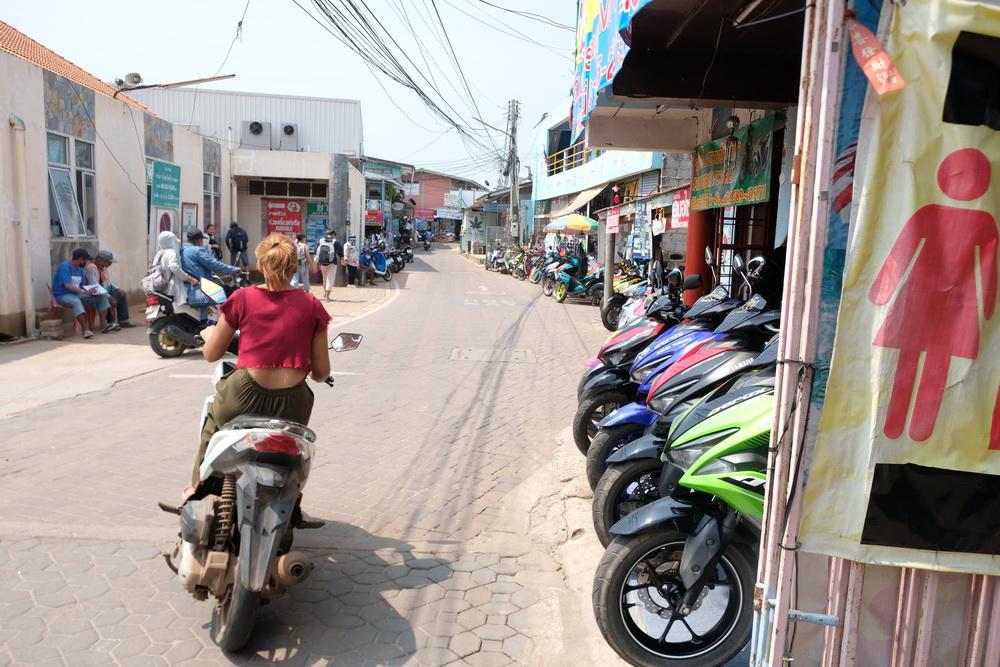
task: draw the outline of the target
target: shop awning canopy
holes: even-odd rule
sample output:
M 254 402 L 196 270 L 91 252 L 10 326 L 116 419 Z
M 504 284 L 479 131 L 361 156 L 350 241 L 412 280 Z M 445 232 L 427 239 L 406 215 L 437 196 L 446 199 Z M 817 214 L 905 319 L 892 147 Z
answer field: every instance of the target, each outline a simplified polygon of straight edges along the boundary
M 606 183 L 580 192 L 571 199 L 569 203 L 562 207 L 545 214 L 540 214 L 535 216 L 536 219 L 549 219 L 554 220 L 558 218 L 571 215 L 594 199 L 606 186 Z
M 598 232 L 598 221 L 592 219 L 578 214 L 563 216 L 555 219 L 544 228 L 544 231 L 548 233 L 557 232 L 571 232 L 594 233 Z
M 775 0 L 766 3 L 752 0 L 637 0 L 626 4 L 613 0 L 599 0 L 581 21 L 587 28 L 577 59 L 573 91 L 572 130 L 577 137 L 587 128 L 589 148 L 685 149 L 698 123 L 712 123 L 711 108 L 778 109 L 795 103 L 798 95 L 804 14 L 802 0 Z M 592 65 L 597 60 L 620 63 L 620 67 L 597 68 Z
M 380 181 L 384 181 L 403 189 L 403 183 L 389 176 L 369 171 L 365 171 L 364 176 L 366 180 Z

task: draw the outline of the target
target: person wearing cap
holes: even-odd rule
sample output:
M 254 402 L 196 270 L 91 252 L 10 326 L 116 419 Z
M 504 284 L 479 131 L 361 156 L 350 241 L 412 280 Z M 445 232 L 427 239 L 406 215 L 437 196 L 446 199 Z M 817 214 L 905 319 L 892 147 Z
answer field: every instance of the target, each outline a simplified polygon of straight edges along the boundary
M 88 264 L 85 268 L 85 273 L 87 280 L 87 284 L 99 284 L 107 291 L 110 305 L 107 315 L 107 331 L 116 331 L 122 328 L 130 328 L 136 326 L 129 321 L 129 311 L 126 293 L 111 282 L 109 268 L 114 262 L 114 255 L 110 251 L 101 250 L 94 257 L 93 262 Z
M 240 273 L 239 268 L 224 263 L 215 258 L 211 251 L 204 244 L 206 235 L 199 229 L 193 229 L 187 233 L 188 244 L 181 250 L 181 264 L 183 271 L 199 282 L 189 286 L 187 303 L 193 306 L 200 307 L 201 320 L 206 320 L 208 315 L 208 307 L 215 304 L 200 288 L 200 281 L 204 278 L 211 279 L 214 274 L 233 275 Z
M 107 295 L 100 294 L 97 286 L 86 282 L 84 268 L 92 259 L 88 251 L 82 247 L 73 251 L 70 261 L 66 259 L 58 265 L 53 279 L 52 294 L 59 305 L 71 309 L 74 317 L 81 327 L 85 340 L 93 336 L 86 313 L 86 306 L 94 306 L 99 313 L 103 313 L 110 308 Z

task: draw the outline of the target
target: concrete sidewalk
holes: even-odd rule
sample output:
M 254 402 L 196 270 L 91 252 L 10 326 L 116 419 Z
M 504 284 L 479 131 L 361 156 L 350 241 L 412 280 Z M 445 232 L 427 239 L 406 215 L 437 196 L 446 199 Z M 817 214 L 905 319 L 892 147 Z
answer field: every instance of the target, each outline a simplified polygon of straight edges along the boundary
M 0 371 L 4 380 L 0 385 L 0 420 L 37 407 L 109 389 L 121 382 L 167 368 L 177 367 L 179 372 L 209 374 L 212 370 L 201 364 L 202 357 L 198 351 L 190 350 L 175 359 L 161 359 L 150 348 L 143 315 L 144 305 L 131 308 L 130 319 L 137 327 L 106 334 L 97 333 L 89 340 L 74 336 L 58 341 L 39 339 L 11 344 L 0 344 Z M 333 317 L 332 327 L 359 317 L 385 303 L 400 290 L 395 281 L 357 288 L 338 287 L 333 290 L 330 301 L 324 304 Z M 322 300 L 322 290 L 314 287 L 312 291 Z

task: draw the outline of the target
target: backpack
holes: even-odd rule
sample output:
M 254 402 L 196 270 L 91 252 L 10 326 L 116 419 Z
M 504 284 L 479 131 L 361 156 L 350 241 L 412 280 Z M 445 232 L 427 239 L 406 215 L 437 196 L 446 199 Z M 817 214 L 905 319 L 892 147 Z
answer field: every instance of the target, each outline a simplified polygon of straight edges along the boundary
M 170 277 L 164 267 L 159 262 L 160 256 L 158 252 L 145 276 L 141 279 L 140 284 L 146 294 L 162 291 L 167 287 Z
M 325 241 L 320 241 L 317 251 L 317 261 L 322 265 L 328 265 L 333 263 L 333 259 L 331 257 L 331 247 L 329 243 Z

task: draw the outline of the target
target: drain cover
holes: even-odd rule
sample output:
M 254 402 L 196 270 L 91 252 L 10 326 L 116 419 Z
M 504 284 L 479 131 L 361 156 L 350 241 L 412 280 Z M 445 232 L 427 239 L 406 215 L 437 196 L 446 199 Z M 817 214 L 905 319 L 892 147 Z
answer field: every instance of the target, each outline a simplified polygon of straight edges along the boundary
M 453 361 L 465 361 L 499 363 L 535 363 L 536 359 L 534 352 L 526 349 L 507 349 L 489 348 L 457 347 L 452 349 L 449 359 Z

